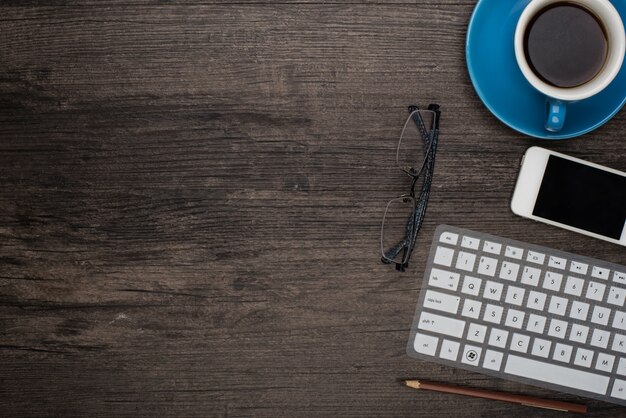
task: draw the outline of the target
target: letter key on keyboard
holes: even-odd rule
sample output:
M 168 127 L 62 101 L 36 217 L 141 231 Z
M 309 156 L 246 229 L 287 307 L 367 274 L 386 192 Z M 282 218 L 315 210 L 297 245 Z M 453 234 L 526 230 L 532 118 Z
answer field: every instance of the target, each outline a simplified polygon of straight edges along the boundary
M 626 267 L 608 262 L 527 243 L 441 224 L 436 231 L 425 273 L 407 350 L 411 356 L 493 376 L 614 403 L 626 406 Z

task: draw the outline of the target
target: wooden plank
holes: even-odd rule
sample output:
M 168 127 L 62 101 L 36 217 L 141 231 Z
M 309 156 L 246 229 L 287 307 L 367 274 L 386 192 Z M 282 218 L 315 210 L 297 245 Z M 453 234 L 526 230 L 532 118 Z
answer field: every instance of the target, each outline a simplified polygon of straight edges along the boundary
M 3 324 L 0 399 L 5 415 L 329 416 L 458 416 L 459 407 L 478 416 L 528 416 L 528 408 L 409 391 L 397 382 L 399 378 L 416 377 L 572 400 L 572 397 L 409 359 L 404 351 L 432 232 L 439 223 L 458 225 L 623 263 L 625 253 L 618 247 L 514 217 L 507 208 L 521 155 L 527 146 L 539 144 L 625 171 L 623 112 L 601 129 L 580 139 L 553 143 L 531 140 L 503 126 L 482 106 L 471 86 L 464 64 L 465 32 L 474 1 L 396 3 L 242 2 L 80 2 L 76 4 L 7 2 L 0 3 L 0 185 L 0 320 Z M 443 112 L 441 139 L 429 209 L 410 270 L 403 275 L 378 262 L 379 228 L 385 203 L 406 190 L 406 180 L 393 165 L 393 152 L 409 103 L 440 102 Z M 615 406 L 592 401 L 592 416 L 616 416 Z

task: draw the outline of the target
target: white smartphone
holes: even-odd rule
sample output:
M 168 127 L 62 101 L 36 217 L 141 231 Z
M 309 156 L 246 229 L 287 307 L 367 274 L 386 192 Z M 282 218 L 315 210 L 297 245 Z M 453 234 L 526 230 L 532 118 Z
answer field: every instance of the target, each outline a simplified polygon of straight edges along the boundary
M 525 153 L 511 202 L 511 209 L 517 215 L 563 228 L 621 245 L 626 247 L 626 173 L 538 147 L 531 147 Z

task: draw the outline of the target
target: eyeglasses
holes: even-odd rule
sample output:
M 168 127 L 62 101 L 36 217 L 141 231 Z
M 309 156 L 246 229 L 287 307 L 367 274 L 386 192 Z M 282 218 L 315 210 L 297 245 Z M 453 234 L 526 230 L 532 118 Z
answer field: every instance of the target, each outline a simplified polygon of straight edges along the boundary
M 439 132 L 440 109 L 438 104 L 430 104 L 427 110 L 420 110 L 415 106 L 409 106 L 409 116 L 402 131 L 396 152 L 396 165 L 411 178 L 411 185 L 410 192 L 390 201 L 387 205 L 383 219 L 381 233 L 381 261 L 386 264 L 395 263 L 396 269 L 403 272 L 408 267 L 408 263 L 424 218 L 430 192 Z M 419 180 L 421 184 L 417 198 L 415 193 Z

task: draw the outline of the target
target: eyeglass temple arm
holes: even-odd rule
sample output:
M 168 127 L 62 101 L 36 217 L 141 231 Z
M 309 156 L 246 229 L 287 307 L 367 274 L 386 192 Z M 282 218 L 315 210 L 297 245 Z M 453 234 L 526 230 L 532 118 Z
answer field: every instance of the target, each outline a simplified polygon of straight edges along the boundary
M 427 160 L 426 165 L 427 163 L 428 168 L 425 173 L 424 183 L 422 185 L 422 189 L 420 192 L 419 198 L 416 203 L 415 218 L 413 223 L 418 231 L 421 227 L 425 213 L 430 191 L 434 166 L 434 156 L 438 142 L 439 129 L 434 129 L 432 137 L 432 152 L 426 156 Z
M 401 271 L 404 271 L 404 267 L 408 266 L 408 262 L 415 244 L 417 233 L 420 229 L 424 219 L 432 181 L 432 173 L 434 166 L 434 156 L 438 141 L 439 128 L 438 130 L 440 111 L 438 110 L 440 106 L 431 104 L 428 109 L 435 111 L 435 117 L 436 119 L 434 125 L 435 128 L 432 133 L 431 143 L 433 152 L 427 154 L 426 159 L 427 159 L 426 164 L 428 168 L 425 173 L 425 177 L 419 197 L 416 201 L 416 204 L 413 216 L 413 222 L 411 222 L 413 229 L 412 233 L 410 237 L 411 241 L 411 245 L 408 247 L 412 250 L 407 256 L 405 262 L 400 266 L 396 262 L 396 268 Z M 416 185 L 414 181 L 413 186 Z

